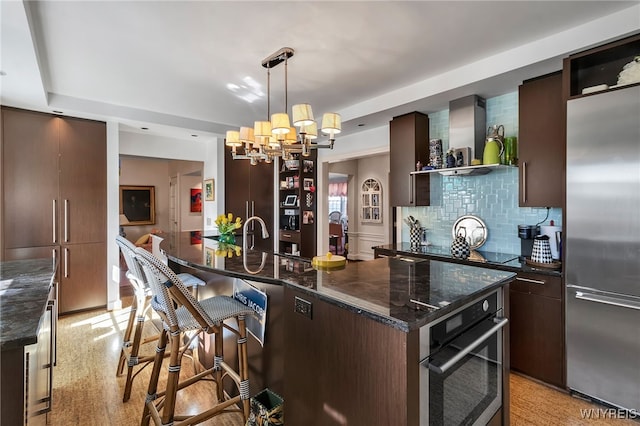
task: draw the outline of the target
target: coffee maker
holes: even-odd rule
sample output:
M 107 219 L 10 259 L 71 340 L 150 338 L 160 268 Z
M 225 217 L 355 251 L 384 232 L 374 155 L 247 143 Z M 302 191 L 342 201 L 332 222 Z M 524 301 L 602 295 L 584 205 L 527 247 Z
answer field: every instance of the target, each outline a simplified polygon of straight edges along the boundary
M 535 236 L 539 234 L 539 225 L 518 225 L 518 235 L 521 240 L 521 254 L 519 258 L 522 262 L 526 258 L 530 258 L 533 250 L 533 245 Z

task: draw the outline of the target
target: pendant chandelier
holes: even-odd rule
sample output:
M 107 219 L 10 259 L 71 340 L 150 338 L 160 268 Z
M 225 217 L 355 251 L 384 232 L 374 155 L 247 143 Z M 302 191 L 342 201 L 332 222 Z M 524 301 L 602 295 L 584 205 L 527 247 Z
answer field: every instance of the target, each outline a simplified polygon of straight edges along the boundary
M 325 148 L 333 149 L 336 134 L 341 132 L 341 116 L 337 113 L 324 113 L 321 124 L 321 132 L 328 135 L 328 143 L 322 144 L 315 142 L 318 137 L 318 127 L 313 115 L 311 104 L 297 104 L 292 107 L 292 126 L 287 112 L 288 104 L 287 82 L 288 84 L 287 67 L 288 59 L 294 55 L 294 50 L 288 47 L 284 47 L 262 61 L 262 66 L 267 68 L 267 121 L 255 121 L 253 127 L 242 127 L 238 130 L 227 131 L 225 144 L 231 147 L 233 160 L 250 160 L 252 166 L 262 161 L 269 163 L 276 157 L 281 157 L 286 160 L 292 158 L 292 154 L 310 155 L 312 149 Z M 284 112 L 271 114 L 270 107 L 270 69 L 284 62 L 285 67 L 285 107 Z M 244 153 L 238 152 L 239 147 Z

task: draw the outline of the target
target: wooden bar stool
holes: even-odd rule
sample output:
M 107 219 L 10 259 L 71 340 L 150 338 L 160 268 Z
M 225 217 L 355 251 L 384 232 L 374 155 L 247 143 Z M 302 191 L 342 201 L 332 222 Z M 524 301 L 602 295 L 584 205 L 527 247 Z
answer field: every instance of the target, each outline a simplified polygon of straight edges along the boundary
M 157 324 L 154 324 L 157 331 L 154 335 L 142 339 L 144 325 L 148 318 L 152 323 L 150 304 L 151 291 L 147 283 L 142 268 L 135 257 L 136 246 L 125 238 L 117 235 L 116 242 L 120 248 L 128 268 L 127 277 L 134 290 L 134 298 L 132 303 L 126 328 L 123 337 L 122 347 L 116 375 L 122 375 L 126 367 L 127 373 L 123 397 L 123 402 L 127 402 L 130 398 L 133 380 L 142 370 L 154 360 L 155 354 L 140 356 L 140 348 L 147 343 L 156 342 L 162 329 L 162 322 L 156 319 Z M 205 285 L 204 281 L 190 274 L 184 273 L 178 275 L 188 287 L 197 289 L 200 285 Z
M 151 418 L 156 425 L 189 425 L 196 424 L 224 412 L 242 412 L 245 422 L 249 414 L 249 388 L 246 326 L 245 321 L 246 316 L 255 315 L 252 309 L 228 296 L 215 296 L 198 302 L 187 289 L 179 277 L 156 257 L 142 249 L 136 249 L 136 257 L 142 266 L 148 283 L 153 293 L 151 304 L 163 321 L 163 330 L 160 334 L 141 422 L 143 426 L 148 425 Z M 216 382 L 217 404 L 203 412 L 193 415 L 179 415 L 175 413 L 175 405 L 178 391 L 203 379 L 212 379 Z M 214 344 L 214 362 L 212 367 L 180 382 L 180 374 L 182 359 L 192 340 L 202 332 L 215 335 Z M 236 370 L 224 360 L 223 341 L 223 329 L 227 329 L 237 335 L 238 366 Z M 158 392 L 158 380 L 167 343 L 171 350 L 169 360 L 167 384 L 164 391 Z M 233 397 L 224 392 L 223 381 L 227 378 L 232 379 L 240 394 Z M 236 319 L 237 329 L 223 322 L 232 318 Z M 184 345 L 183 338 L 186 332 L 190 337 Z

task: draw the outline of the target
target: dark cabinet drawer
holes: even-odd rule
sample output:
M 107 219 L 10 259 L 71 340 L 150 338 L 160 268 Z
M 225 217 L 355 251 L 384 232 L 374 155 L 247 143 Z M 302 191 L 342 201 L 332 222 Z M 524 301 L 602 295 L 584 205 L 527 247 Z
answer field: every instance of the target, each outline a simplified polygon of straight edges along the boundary
M 523 293 L 535 294 L 558 299 L 562 298 L 562 290 L 561 277 L 552 276 L 527 273 L 519 273 L 511 285 L 511 290 Z
M 300 236 L 300 232 L 298 231 L 284 230 L 280 230 L 280 234 L 279 235 L 280 241 L 284 241 L 293 243 L 297 243 L 299 244 L 301 239 Z

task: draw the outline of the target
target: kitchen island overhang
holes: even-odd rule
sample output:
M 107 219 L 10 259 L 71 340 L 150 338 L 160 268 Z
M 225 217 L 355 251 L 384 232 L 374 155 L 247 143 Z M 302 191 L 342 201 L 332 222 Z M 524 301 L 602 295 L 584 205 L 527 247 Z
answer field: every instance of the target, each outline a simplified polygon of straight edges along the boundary
M 181 243 L 171 247 L 163 241 L 161 247 L 170 261 L 182 266 L 229 277 L 249 281 L 288 286 L 340 307 L 406 332 L 417 329 L 460 307 L 507 284 L 515 278 L 516 273 L 446 262 L 408 257 L 393 257 L 348 263 L 344 269 L 332 270 L 319 270 L 312 268 L 310 260 L 259 250 L 248 250 L 239 256 L 207 258 L 207 250 L 215 251 L 219 244 L 214 237 L 206 237 L 197 245 Z M 189 240 L 189 232 L 178 234 L 176 239 Z

